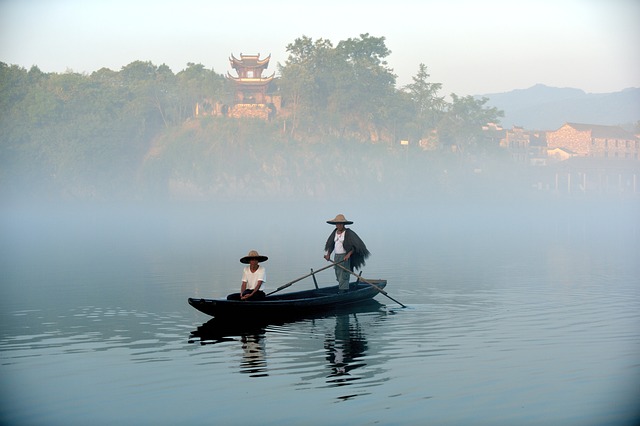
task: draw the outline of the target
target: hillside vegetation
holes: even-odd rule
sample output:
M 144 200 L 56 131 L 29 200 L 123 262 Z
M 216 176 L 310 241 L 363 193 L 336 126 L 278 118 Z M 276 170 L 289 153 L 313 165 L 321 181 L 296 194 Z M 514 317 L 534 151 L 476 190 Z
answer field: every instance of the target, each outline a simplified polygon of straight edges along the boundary
M 421 64 L 412 84 L 398 89 L 395 76 L 384 60 L 389 54 L 383 39 L 363 34 L 359 38 L 342 41 L 335 46 L 328 40 L 301 37 L 286 47 L 290 57 L 281 65 L 273 90 L 283 97 L 284 111 L 270 122 L 222 117 L 195 117 L 195 105 L 208 101 L 229 102 L 232 94 L 228 81 L 220 74 L 194 63 L 175 74 L 165 65 L 136 61 L 117 71 L 102 69 L 89 75 L 74 73 L 44 73 L 35 66 L 29 70 L 0 62 L 0 192 L 5 200 L 17 197 L 88 199 L 242 198 L 249 195 L 273 198 L 326 197 L 338 191 L 349 196 L 360 194 L 397 196 L 419 190 L 421 194 L 453 192 L 468 185 L 468 174 L 478 170 L 491 171 L 491 164 L 504 164 L 502 151 L 481 141 L 482 124 L 498 121 L 502 112 L 485 105 L 487 100 L 451 94 L 446 102 L 439 83 L 430 82 L 427 67 Z

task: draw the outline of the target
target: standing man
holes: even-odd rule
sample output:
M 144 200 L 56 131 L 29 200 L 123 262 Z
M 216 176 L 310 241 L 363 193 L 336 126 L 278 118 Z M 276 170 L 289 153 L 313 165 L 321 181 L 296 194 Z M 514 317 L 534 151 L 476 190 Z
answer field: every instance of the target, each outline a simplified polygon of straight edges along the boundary
M 345 292 L 349 290 L 349 284 L 350 274 L 339 266 L 340 265 L 351 271 L 365 265 L 365 259 L 369 257 L 370 253 L 364 243 L 354 231 L 345 227 L 346 226 L 354 223 L 347 220 L 343 214 L 339 214 L 333 219 L 326 222 L 335 226 L 335 228 L 327 240 L 325 247 L 325 253 L 324 258 L 329 262 L 332 251 L 334 254 L 334 262 L 341 262 L 335 266 L 336 278 L 339 284 L 339 292 Z

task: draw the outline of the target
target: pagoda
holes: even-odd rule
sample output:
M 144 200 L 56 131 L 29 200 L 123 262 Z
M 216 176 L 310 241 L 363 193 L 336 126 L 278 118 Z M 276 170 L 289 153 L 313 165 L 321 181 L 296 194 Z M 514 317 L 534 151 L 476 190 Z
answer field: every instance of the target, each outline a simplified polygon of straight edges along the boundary
M 268 104 L 267 94 L 266 96 L 268 86 L 275 76 L 275 71 L 270 77 L 262 77 L 262 73 L 268 66 L 271 55 L 261 60 L 259 55 L 248 55 L 240 54 L 240 59 L 234 58 L 233 53 L 229 59 L 231 67 L 235 70 L 238 76 L 236 78 L 227 71 L 227 77 L 234 83 L 235 89 L 235 104 Z

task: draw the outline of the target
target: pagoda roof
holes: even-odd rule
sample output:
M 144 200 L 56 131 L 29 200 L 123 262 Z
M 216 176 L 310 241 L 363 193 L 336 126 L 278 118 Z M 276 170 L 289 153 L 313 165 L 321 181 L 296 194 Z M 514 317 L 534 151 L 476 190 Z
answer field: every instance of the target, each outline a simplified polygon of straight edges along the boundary
M 261 67 L 265 68 L 268 66 L 271 56 L 270 55 L 263 59 L 260 59 L 260 54 L 254 55 L 245 55 L 241 53 L 240 55 L 240 59 L 236 58 L 232 53 L 229 59 L 232 68 L 243 67 Z

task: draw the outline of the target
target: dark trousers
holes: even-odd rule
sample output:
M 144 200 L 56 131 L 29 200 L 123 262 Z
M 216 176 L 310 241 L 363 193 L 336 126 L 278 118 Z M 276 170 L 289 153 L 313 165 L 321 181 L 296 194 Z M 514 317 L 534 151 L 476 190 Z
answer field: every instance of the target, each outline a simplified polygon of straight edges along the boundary
M 338 282 L 340 291 L 349 291 L 350 273 L 342 268 L 336 264 L 335 269 L 336 278 Z M 343 261 L 346 254 L 335 254 L 334 258 L 334 262 L 339 262 Z M 339 264 L 343 267 L 350 270 L 350 259 Z
M 254 295 L 246 300 L 252 300 L 252 301 L 265 299 L 266 295 L 262 290 L 257 290 Z M 227 300 L 241 300 L 240 293 L 234 293 L 227 296 Z M 244 295 L 251 294 L 253 290 L 245 290 L 242 294 Z

